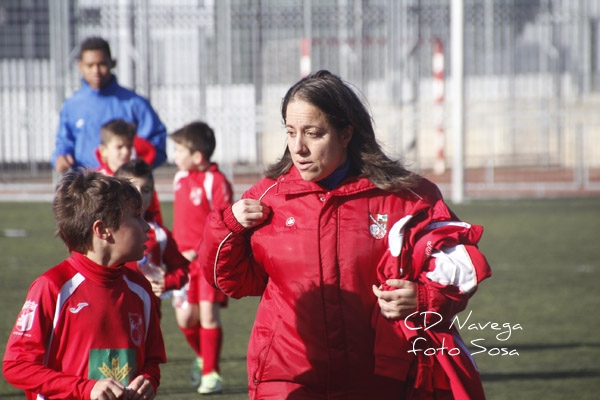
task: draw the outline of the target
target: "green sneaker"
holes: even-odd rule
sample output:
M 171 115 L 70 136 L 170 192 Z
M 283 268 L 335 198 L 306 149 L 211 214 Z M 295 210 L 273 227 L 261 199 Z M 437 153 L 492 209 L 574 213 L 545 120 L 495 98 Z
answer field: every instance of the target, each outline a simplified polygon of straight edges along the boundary
M 213 394 L 222 392 L 222 379 L 220 375 L 215 371 L 210 373 L 202 376 L 201 380 L 201 384 L 198 389 L 198 393 L 203 394 Z
M 202 378 L 203 360 L 201 357 L 195 357 L 192 363 L 190 374 L 190 382 L 192 386 L 199 386 L 201 383 Z

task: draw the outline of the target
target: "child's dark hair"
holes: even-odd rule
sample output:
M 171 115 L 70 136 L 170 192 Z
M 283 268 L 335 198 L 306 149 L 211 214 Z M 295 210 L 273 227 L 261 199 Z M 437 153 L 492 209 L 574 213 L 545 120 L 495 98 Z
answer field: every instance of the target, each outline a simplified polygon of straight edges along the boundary
M 136 134 L 136 125 L 125 121 L 121 119 L 114 119 L 102 125 L 100 131 L 101 143 L 105 145 L 114 137 L 118 137 L 126 139 L 130 141 L 132 145 Z
M 80 45 L 79 55 L 79 59 L 81 59 L 83 52 L 93 50 L 98 50 L 103 51 L 107 59 L 112 61 L 110 46 L 108 42 L 104 39 L 100 37 L 96 36 L 85 38 Z
M 198 151 L 203 154 L 204 157 L 210 160 L 216 146 L 216 141 L 213 129 L 207 124 L 201 121 L 196 121 L 185 125 L 168 136 L 176 143 L 188 148 L 192 153 Z
M 132 177 L 141 178 L 146 178 L 152 184 L 152 188 L 154 188 L 154 181 L 153 172 L 151 166 L 142 159 L 134 159 L 124 164 L 118 168 L 114 175 L 114 176 L 128 178 Z
M 86 169 L 66 172 L 58 184 L 53 202 L 53 207 L 57 229 L 56 235 L 63 240 L 69 251 L 84 253 L 92 249 L 93 237 L 92 227 L 95 221 L 100 220 L 109 228 L 118 229 L 123 215 L 128 211 L 142 211 L 142 200 L 138 191 L 128 179 L 108 176 L 99 172 Z

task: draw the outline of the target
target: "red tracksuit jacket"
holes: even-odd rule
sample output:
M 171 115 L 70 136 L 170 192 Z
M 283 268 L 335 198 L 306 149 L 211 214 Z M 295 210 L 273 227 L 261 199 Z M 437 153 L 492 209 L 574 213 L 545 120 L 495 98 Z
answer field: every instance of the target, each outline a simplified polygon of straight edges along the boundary
M 126 385 L 136 377 L 142 374 L 151 381 L 156 392 L 160 381 L 160 364 L 166 362 L 165 350 L 153 293 L 148 282 L 142 275 L 123 266 L 109 268 L 98 265 L 79 253 L 74 253 L 71 257 L 43 274 L 31 285 L 24 305 L 9 338 L 3 364 L 3 373 L 6 380 L 13 385 L 26 391 L 27 398 L 33 400 L 39 395 L 59 399 L 88 399 L 96 380 L 112 377 Z
M 189 266 L 190 262 L 179 252 L 177 245 L 170 231 L 155 220 L 146 220 L 151 229 L 147 233 L 149 239 L 145 243 L 146 246 L 145 257 L 147 263 L 149 261 L 152 266 L 160 268 L 164 271 L 165 291 L 180 289 L 189 281 Z M 138 262 L 128 263 L 132 269 L 138 269 Z
M 202 237 L 207 217 L 213 208 L 219 208 L 230 204 L 232 197 L 232 188 L 225 175 L 220 172 L 216 163 L 212 163 L 206 171 L 179 171 L 174 178 L 174 218 L 172 232 L 180 251 L 196 250 L 199 242 Z
M 459 222 L 445 205 L 437 187 L 423 178 L 415 190 L 394 194 L 377 189 L 368 179 L 348 178 L 337 188 L 328 190 L 313 182 L 303 181 L 293 166 L 289 172 L 275 180 L 263 179 L 244 194 L 243 198 L 259 199 L 272 208 L 272 215 L 263 225 L 247 232 L 234 218 L 230 207 L 212 212 L 199 251 L 206 278 L 231 297 L 262 296 L 249 342 L 248 363 L 250 398 L 259 398 L 290 393 L 299 385 L 326 396 L 357 399 L 388 398 L 398 400 L 408 393 L 394 393 L 385 398 L 378 393 L 377 376 L 386 376 L 405 381 L 411 370 L 421 370 L 419 357 L 410 353 L 410 338 L 392 322 L 376 317 L 381 314 L 371 285 L 381 285 L 390 277 L 400 277 L 418 282 L 419 310 L 437 310 L 448 319 L 463 308 L 479 282 L 489 276 L 489 266 L 475 245 L 481 232 L 480 226 L 461 225 L 472 234 L 454 235 L 457 239 L 446 244 L 461 249 L 446 256 L 439 254 L 438 243 L 424 239 L 438 231 L 443 238 L 449 222 Z M 468 356 L 469 384 L 482 388 L 477 373 Z M 416 383 L 425 391 L 426 373 L 416 375 Z M 460 262 L 452 263 L 453 255 L 460 254 Z

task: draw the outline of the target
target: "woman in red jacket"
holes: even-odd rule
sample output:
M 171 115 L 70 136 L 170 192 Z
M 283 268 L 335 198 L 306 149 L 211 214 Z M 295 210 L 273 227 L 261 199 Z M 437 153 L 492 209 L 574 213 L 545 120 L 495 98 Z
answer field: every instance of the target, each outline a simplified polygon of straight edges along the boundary
M 301 80 L 289 89 L 282 103 L 282 115 L 287 135 L 287 147 L 281 159 L 267 169 L 266 177 L 248 190 L 236 204 L 212 212 L 199 251 L 206 278 L 230 297 L 261 296 L 248 348 L 249 391 L 251 399 L 483 399 L 484 395 L 477 370 L 450 319 L 464 308 L 480 281 L 491 275 L 488 263 L 476 247 L 483 229 L 460 221 L 446 206 L 436 185 L 406 170 L 401 164 L 388 158 L 377 144 L 369 112 L 350 86 L 328 71 L 320 71 Z M 425 350 L 443 345 L 454 350 L 434 353 Z M 439 316 L 434 327 L 422 315 Z

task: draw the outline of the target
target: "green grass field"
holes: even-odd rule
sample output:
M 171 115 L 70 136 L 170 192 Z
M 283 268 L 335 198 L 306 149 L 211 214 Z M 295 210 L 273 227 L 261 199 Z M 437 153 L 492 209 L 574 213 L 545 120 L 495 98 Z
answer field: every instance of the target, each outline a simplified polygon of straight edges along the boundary
M 600 392 L 600 259 L 600 242 L 594 231 L 600 223 L 600 199 L 578 199 L 475 201 L 470 204 L 452 207 L 463 220 L 485 226 L 485 233 L 481 245 L 493 268 L 493 277 L 483 283 L 465 311 L 459 315 L 462 335 L 472 351 L 481 371 L 488 400 L 571 399 L 597 399 Z M 6 341 L 31 281 L 42 272 L 65 258 L 66 251 L 61 241 L 54 237 L 54 225 L 50 203 L 0 203 L 0 305 L 0 341 L 3 355 Z M 230 305 L 222 314 L 225 333 L 222 363 L 225 393 L 211 397 L 226 399 L 247 399 L 246 386 L 245 356 L 247 341 L 257 303 L 257 298 L 230 300 Z M 162 368 L 163 376 L 158 398 L 188 400 L 200 397 L 188 383 L 188 372 L 193 355 L 176 327 L 170 304 L 166 301 L 163 305 L 163 326 L 169 362 Z M 23 394 L 0 379 L 0 400 L 23 399 Z M 165 202 L 163 209 L 168 226 L 171 219 L 171 204 Z M 22 237 L 8 237 L 2 233 L 12 234 L 26 234 Z M 501 347 L 514 354 L 503 356 Z M 488 322 L 497 323 L 498 330 L 493 330 Z

